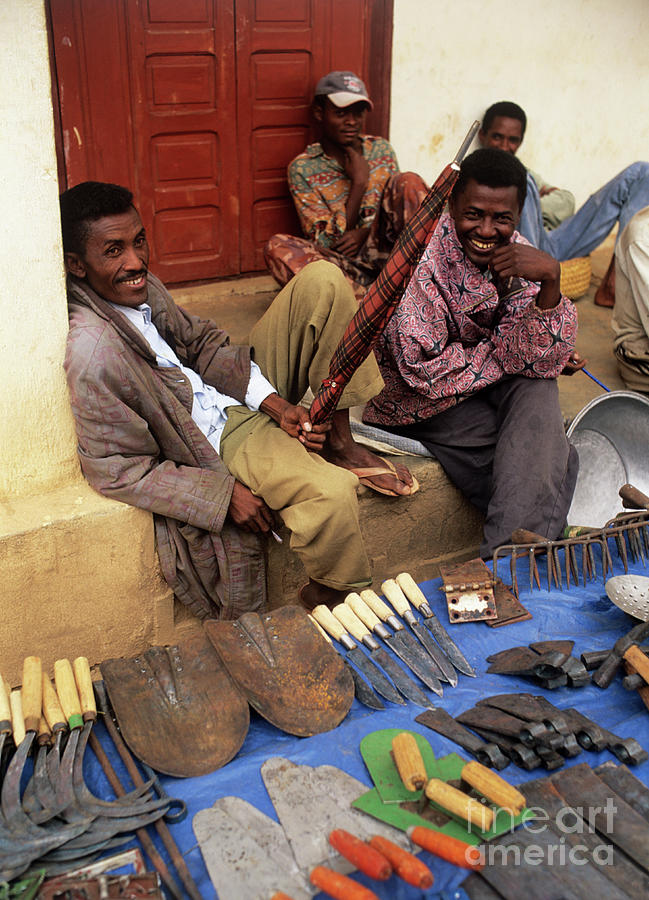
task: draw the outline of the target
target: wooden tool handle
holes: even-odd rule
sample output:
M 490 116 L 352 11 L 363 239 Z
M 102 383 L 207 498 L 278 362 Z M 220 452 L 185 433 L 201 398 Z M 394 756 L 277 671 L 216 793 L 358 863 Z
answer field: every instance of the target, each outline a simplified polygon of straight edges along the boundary
M 411 853 L 381 835 L 375 835 L 370 838 L 369 844 L 380 852 L 387 858 L 396 874 L 407 883 L 422 890 L 426 890 L 432 886 L 434 879 L 430 870 L 424 863 Z
M 414 735 L 408 732 L 401 732 L 392 739 L 392 751 L 393 759 L 402 782 L 408 791 L 415 792 L 420 790 L 427 784 L 427 775 L 422 755 Z
M 649 684 L 649 659 L 640 649 L 637 645 L 632 645 L 624 654 L 624 659 L 632 665 L 638 674 L 640 674 L 647 684 Z
M 360 597 L 379 619 L 385 622 L 393 613 L 391 609 L 384 602 L 372 589 L 366 589 L 360 592 Z
M 628 483 L 619 488 L 619 495 L 622 499 L 622 505 L 627 509 L 649 509 L 649 497 L 637 488 Z
M 330 636 L 327 633 L 312 615 L 309 612 L 308 617 L 314 626 L 326 641 L 330 644 L 332 643 Z
M 475 826 L 484 832 L 489 831 L 493 823 L 494 814 L 492 809 L 483 805 L 440 779 L 432 778 L 426 786 L 425 791 L 427 797 L 449 812 Z
M 68 659 L 56 660 L 54 667 L 54 672 L 56 688 L 60 703 L 66 718 L 71 729 L 83 726 L 83 719 L 72 667 Z
M 40 718 L 39 723 L 37 738 L 38 744 L 41 745 L 49 744 L 51 736 L 51 733 L 47 722 L 43 714 Z
M 329 833 L 328 840 L 332 847 L 358 869 L 369 877 L 378 880 L 387 880 L 392 873 L 392 866 L 384 855 L 378 850 L 344 829 L 335 829 Z
M 20 689 L 11 690 L 10 699 L 11 715 L 13 726 L 13 736 L 16 747 L 18 747 L 25 737 L 25 731 L 22 704 L 21 693 Z
M 358 593 L 352 591 L 345 599 L 345 604 L 349 606 L 354 613 L 369 630 L 373 631 L 377 626 L 381 624 L 381 621 Z
M 323 604 L 315 607 L 312 611 L 313 617 L 330 636 L 339 641 L 341 640 L 345 633 L 345 630 L 340 622 L 333 614 L 329 608 Z
M 30 656 L 25 658 L 23 666 L 23 676 L 21 693 L 25 730 L 37 733 L 41 714 L 42 698 L 42 669 L 40 657 Z
M 309 878 L 314 885 L 336 900 L 378 900 L 377 895 L 372 891 L 348 877 L 323 866 L 316 866 L 310 873 Z
M 410 603 L 419 609 L 424 605 L 429 605 L 425 596 L 410 574 L 405 572 L 397 575 L 395 581 Z
M 356 616 L 351 608 L 342 602 L 333 608 L 332 613 L 341 624 L 347 632 L 351 634 L 355 639 L 361 641 L 371 633 L 360 619 Z
M 52 731 L 57 731 L 67 726 L 65 715 L 61 707 L 57 694 L 47 674 L 43 672 L 42 679 L 42 709 L 48 724 Z
M 89 663 L 87 657 L 77 657 L 73 662 L 73 670 L 84 721 L 96 720 L 97 714 Z
M 524 544 L 547 543 L 548 539 L 537 533 L 524 529 L 520 528 L 513 531 L 511 537 L 511 544 Z
M 526 801 L 524 796 L 504 779 L 490 769 L 476 761 L 470 761 L 463 767 L 461 775 L 462 779 L 494 804 L 508 811 L 516 817 L 525 807 Z
M 406 597 L 397 583 L 394 579 L 388 579 L 382 583 L 381 588 L 385 597 L 394 608 L 399 615 L 403 615 L 410 611 L 410 606 Z
M 10 691 L 7 687 L 5 680 L 0 675 L 0 733 L 11 733 L 12 729 L 11 720 L 11 708 L 9 699 Z
M 476 870 L 483 868 L 484 864 L 483 858 L 479 848 L 438 831 L 422 826 L 412 826 L 407 829 L 407 833 L 411 841 L 423 849 L 459 867 Z

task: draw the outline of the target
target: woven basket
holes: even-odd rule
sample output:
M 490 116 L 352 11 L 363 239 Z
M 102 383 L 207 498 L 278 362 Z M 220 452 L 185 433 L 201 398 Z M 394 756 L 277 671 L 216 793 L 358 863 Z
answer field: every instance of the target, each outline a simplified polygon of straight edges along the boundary
M 591 277 L 591 262 L 589 256 L 569 259 L 560 263 L 560 288 L 563 294 L 573 300 L 577 299 L 585 294 L 589 288 Z

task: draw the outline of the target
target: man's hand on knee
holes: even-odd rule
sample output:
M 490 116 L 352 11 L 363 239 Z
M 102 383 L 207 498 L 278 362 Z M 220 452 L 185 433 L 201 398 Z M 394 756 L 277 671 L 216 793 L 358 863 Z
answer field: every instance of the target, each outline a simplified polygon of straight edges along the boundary
M 346 232 L 339 238 L 332 242 L 332 249 L 347 256 L 353 257 L 357 255 L 368 238 L 370 230 L 369 227 L 351 229 Z
M 238 481 L 235 481 L 227 516 L 236 525 L 246 531 L 267 533 L 276 525 L 273 512 L 260 497 L 255 496 L 250 489 Z

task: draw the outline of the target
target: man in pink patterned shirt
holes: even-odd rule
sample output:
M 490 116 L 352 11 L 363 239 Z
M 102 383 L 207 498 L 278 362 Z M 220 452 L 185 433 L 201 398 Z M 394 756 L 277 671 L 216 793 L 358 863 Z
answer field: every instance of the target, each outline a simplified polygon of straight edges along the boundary
M 574 349 L 578 321 L 573 303 L 559 292 L 560 270 L 558 261 L 533 247 L 515 231 L 526 194 L 526 169 L 515 157 L 500 150 L 482 148 L 465 159 L 448 207 L 425 251 L 399 305 L 380 340 L 376 352 L 385 387 L 366 407 L 364 420 L 420 440 L 442 464 L 450 478 L 486 516 L 481 554 L 488 557 L 499 544 L 509 542 L 512 531 L 522 526 L 553 540 L 562 532 L 577 476 L 578 457 L 566 439 L 558 398 L 556 376 L 584 366 Z

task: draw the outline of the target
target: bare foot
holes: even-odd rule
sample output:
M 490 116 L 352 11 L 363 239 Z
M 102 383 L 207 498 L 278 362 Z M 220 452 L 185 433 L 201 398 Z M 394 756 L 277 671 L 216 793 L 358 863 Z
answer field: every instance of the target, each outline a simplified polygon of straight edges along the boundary
M 415 481 L 405 465 L 389 463 L 365 447 L 355 442 L 351 433 L 348 410 L 337 410 L 333 417 L 331 430 L 328 434 L 322 454 L 325 459 L 335 465 L 351 470 L 382 469 L 394 469 L 389 473 L 379 475 L 369 474 L 363 477 L 363 483 L 370 483 L 383 491 L 399 495 L 411 495 Z
M 331 608 L 343 602 L 349 591 L 341 591 L 328 587 L 311 579 L 299 592 L 299 597 L 302 604 L 307 610 L 312 610 L 317 606 L 323 604 Z
M 614 254 L 608 268 L 595 294 L 594 303 L 599 306 L 609 308 L 613 308 L 615 303 L 615 257 Z

